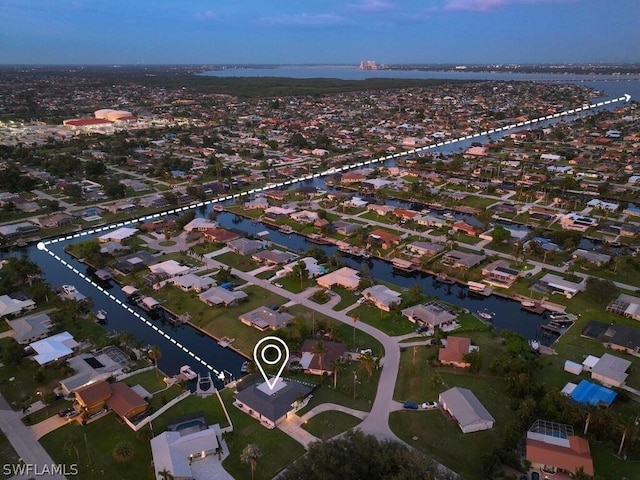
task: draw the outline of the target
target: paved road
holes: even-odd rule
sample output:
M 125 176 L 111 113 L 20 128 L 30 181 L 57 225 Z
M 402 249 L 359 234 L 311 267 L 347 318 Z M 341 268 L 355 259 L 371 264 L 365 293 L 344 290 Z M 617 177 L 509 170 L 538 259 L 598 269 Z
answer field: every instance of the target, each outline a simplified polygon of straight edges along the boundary
M 40 471 L 47 466 L 54 465 L 54 462 L 42 446 L 37 441 L 32 431 L 21 422 L 22 413 L 13 411 L 4 398 L 0 394 L 0 428 L 6 436 L 21 459 L 25 464 L 37 465 Z M 48 480 L 62 480 L 66 477 L 57 475 L 49 475 L 45 476 L 39 476 L 35 478 L 45 478 Z M 34 478 L 33 474 L 29 475 L 12 477 L 12 480 Z
M 397 406 L 393 399 L 393 394 L 400 363 L 400 350 L 397 340 L 363 322 L 356 322 L 355 328 L 369 334 L 382 344 L 384 351 L 384 356 L 381 360 L 382 367 L 377 392 L 370 412 L 360 426 L 363 431 L 374 435 L 378 438 L 402 441 L 390 430 L 388 422 L 389 412 L 395 410 Z M 297 294 L 276 286 L 265 280 L 257 278 L 248 273 L 232 269 L 232 273 L 238 277 L 282 296 L 294 302 L 349 325 L 354 326 L 353 319 L 343 311 L 339 312 L 332 310 L 328 305 L 320 305 L 309 300 L 304 292 Z M 225 265 L 214 259 L 216 252 L 206 255 L 202 260 L 207 262 L 207 268 L 219 268 Z

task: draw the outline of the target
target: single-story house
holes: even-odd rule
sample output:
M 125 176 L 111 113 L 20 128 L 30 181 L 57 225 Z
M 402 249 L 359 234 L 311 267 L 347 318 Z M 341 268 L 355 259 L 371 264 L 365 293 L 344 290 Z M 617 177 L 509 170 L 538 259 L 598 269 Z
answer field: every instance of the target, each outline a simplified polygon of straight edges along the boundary
M 134 235 L 139 231 L 135 228 L 123 227 L 108 233 L 101 235 L 98 239 L 100 243 L 112 242 L 121 243 L 126 239 Z
M 471 345 L 471 339 L 464 337 L 450 336 L 442 341 L 445 347 L 440 348 L 438 354 L 438 358 L 441 364 L 446 365 L 452 365 L 461 368 L 467 368 L 471 365 L 464 360 L 464 356 L 473 351 L 477 351 L 479 347 Z
M 612 313 L 637 320 L 640 320 L 640 298 L 625 294 L 620 294 L 616 299 L 609 303 L 606 310 Z
M 263 242 L 257 240 L 253 240 L 245 238 L 238 238 L 240 239 L 233 240 L 227 243 L 227 247 L 232 251 L 240 255 L 249 256 L 263 248 Z
M 66 225 L 73 223 L 74 217 L 68 213 L 58 212 L 53 214 L 42 217 L 37 219 L 35 222 L 43 228 L 51 228 L 58 227 Z
M 407 250 L 415 254 L 422 256 L 432 257 L 441 253 L 446 249 L 443 245 L 426 242 L 421 242 L 417 241 L 407 245 Z
M 360 282 L 359 272 L 348 267 L 343 267 L 339 269 L 322 276 L 317 279 L 318 285 L 329 289 L 335 285 L 351 290 L 356 290 Z
M 254 253 L 251 258 L 256 261 L 260 263 L 264 263 L 268 265 L 275 265 L 284 264 L 290 262 L 297 257 L 295 254 L 273 249 L 275 250 L 266 250 Z
M 301 348 L 301 358 L 300 363 L 305 373 L 316 375 L 333 374 L 334 369 L 332 364 L 337 360 L 343 360 L 347 351 L 346 344 L 342 343 L 327 341 L 322 341 L 324 353 L 321 355 L 315 352 L 318 344 L 318 340 L 306 339 Z
M 584 259 L 593 264 L 597 266 L 601 266 L 607 264 L 611 259 L 610 255 L 582 249 L 576 249 L 572 254 L 572 259 Z
M 36 307 L 36 303 L 30 298 L 25 299 L 19 298 L 13 298 L 18 296 L 16 293 L 11 295 L 0 295 L 0 318 L 19 314 L 27 310 L 31 310 Z
M 285 381 L 281 378 L 276 379 L 274 387 L 270 388 L 267 382 L 256 383 L 257 377 L 245 378 L 235 396 L 234 405 L 244 412 L 260 421 L 266 428 L 275 428 L 277 424 L 307 404 L 312 388 L 294 380 Z M 244 384 L 250 380 L 249 384 L 244 389 Z
M 456 316 L 450 313 L 450 311 L 437 302 L 433 302 L 426 304 L 419 304 L 402 310 L 402 315 L 408 318 L 410 321 L 419 325 L 425 325 L 431 328 L 440 327 L 440 328 L 455 321 Z
M 213 278 L 206 276 L 202 277 L 191 273 L 176 277 L 174 277 L 170 280 L 173 285 L 184 291 L 194 291 L 199 293 L 213 286 L 215 286 L 216 282 Z
M 587 475 L 594 475 L 593 461 L 590 452 L 589 443 L 587 439 L 574 435 L 572 426 L 545 421 L 537 420 L 527 433 L 526 442 L 526 460 L 530 462 L 532 468 L 540 473 L 553 472 L 562 472 L 572 474 L 581 467 Z
M 367 240 L 368 244 L 374 247 L 381 247 L 384 249 L 388 249 L 395 245 L 399 245 L 401 238 L 400 236 L 381 229 L 376 229 L 370 232 Z
M 559 276 L 547 272 L 538 282 L 540 283 L 553 292 L 560 293 L 571 299 L 577 293 L 585 289 L 584 282 L 578 283 L 568 281 Z
M 228 449 L 222 438 L 220 427 L 216 424 L 203 430 L 186 432 L 180 431 L 165 431 L 150 440 L 153 460 L 153 467 L 155 472 L 169 472 L 171 478 L 175 480 L 189 480 L 201 478 L 197 473 L 206 471 L 211 474 L 221 468 L 219 459 L 215 456 L 218 447 L 222 448 L 222 458 L 229 454 Z
M 475 266 L 482 262 L 487 257 L 483 255 L 468 253 L 455 250 L 452 250 L 443 254 L 441 261 L 442 264 L 456 268 L 463 268 L 467 269 Z
M 362 228 L 362 225 L 357 223 L 353 223 L 345 221 L 340 220 L 336 220 L 331 223 L 331 228 L 338 234 L 346 236 L 350 236 Z
M 581 380 L 579 384 L 577 385 L 571 382 L 567 383 L 562 390 L 563 393 L 571 397 L 572 400 L 578 403 L 596 406 L 609 407 L 614 401 L 617 395 L 615 391 L 601 385 L 596 384 L 587 380 Z
M 198 231 L 203 232 L 212 229 L 218 228 L 218 223 L 215 221 L 206 218 L 198 217 L 192 220 L 183 227 L 183 230 L 187 232 Z
M 302 210 L 304 211 L 295 212 L 290 215 L 290 218 L 299 223 L 310 224 L 314 223 L 319 217 L 317 213 L 312 211 Z
M 323 266 L 318 264 L 317 260 L 313 257 L 304 257 L 286 265 L 282 268 L 286 275 L 291 274 L 295 266 L 301 261 L 305 264 L 309 277 L 310 278 L 314 278 L 325 273 L 327 269 Z
M 439 396 L 439 402 L 445 411 L 455 418 L 462 432 L 467 433 L 491 429 L 496 421 L 470 390 L 465 388 L 455 387 L 443 392 Z
M 70 333 L 66 331 L 32 343 L 29 346 L 36 354 L 33 359 L 40 365 L 45 365 L 51 362 L 59 360 L 68 356 L 74 353 L 74 351 L 79 345 Z
M 52 328 L 51 318 L 45 313 L 41 313 L 35 315 L 19 318 L 15 320 L 7 320 L 8 326 L 14 331 L 13 336 L 16 341 L 21 344 L 29 343 L 37 340 L 46 337 Z
M 401 294 L 382 285 L 375 285 L 362 291 L 362 296 L 375 305 L 378 309 L 389 312 L 394 305 L 398 305 L 402 300 Z
M 621 387 L 625 382 L 628 376 L 626 372 L 631 365 L 630 361 L 605 353 L 591 368 L 591 378 L 601 383 L 606 386 Z
M 218 243 L 227 243 L 232 240 L 239 238 L 240 234 L 221 228 L 215 228 L 211 229 L 204 230 L 204 235 L 205 239 L 211 242 Z
M 162 262 L 151 265 L 148 267 L 152 274 L 165 274 L 171 277 L 183 275 L 190 271 L 190 267 L 181 264 L 174 260 L 169 260 Z
M 216 286 L 215 286 L 205 291 L 200 293 L 198 297 L 204 303 L 208 305 L 215 306 L 223 305 L 228 306 L 234 305 L 249 296 L 242 290 L 232 291 Z
M 289 324 L 294 318 L 291 314 L 284 312 L 280 312 L 266 307 L 262 306 L 239 316 L 240 321 L 244 324 L 256 328 L 261 331 L 269 330 L 276 330 Z

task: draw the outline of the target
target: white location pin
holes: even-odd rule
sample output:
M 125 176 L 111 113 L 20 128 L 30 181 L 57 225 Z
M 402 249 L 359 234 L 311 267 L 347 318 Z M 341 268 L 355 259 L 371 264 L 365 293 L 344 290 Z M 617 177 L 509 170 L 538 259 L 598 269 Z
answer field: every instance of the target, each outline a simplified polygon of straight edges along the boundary
M 276 384 L 289 360 L 289 350 L 287 344 L 280 338 L 273 336 L 268 336 L 260 340 L 255 346 L 253 354 L 254 361 L 258 367 L 270 390 L 273 390 Z M 280 364 L 277 374 L 271 380 L 265 371 L 264 366 L 271 366 Z M 275 359 L 266 358 L 266 352 L 273 350 L 277 353 Z

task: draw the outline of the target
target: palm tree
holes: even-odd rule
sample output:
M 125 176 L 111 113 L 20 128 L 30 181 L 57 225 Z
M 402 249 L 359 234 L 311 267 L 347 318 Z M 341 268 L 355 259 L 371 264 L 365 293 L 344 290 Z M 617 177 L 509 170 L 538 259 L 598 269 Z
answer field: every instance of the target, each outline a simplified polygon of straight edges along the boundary
M 174 480 L 174 477 L 166 468 L 161 471 L 157 472 L 157 473 L 160 477 L 163 480 Z
M 621 440 L 618 451 L 618 456 L 620 456 L 622 452 L 624 445 L 625 441 L 628 436 L 633 438 L 637 430 L 640 423 L 639 417 L 635 416 L 631 416 L 623 420 L 622 424 L 624 428 Z
M 574 480 L 590 480 L 594 477 L 592 477 L 585 472 L 584 467 L 580 466 L 572 473 L 571 472 L 570 477 Z
M 333 368 L 334 386 L 334 391 L 337 387 L 337 380 L 339 371 L 341 371 L 343 366 L 342 363 L 341 359 L 335 359 L 331 364 L 332 370 Z
M 319 339 L 314 346 L 312 350 L 312 354 L 317 354 L 319 357 L 319 368 L 322 372 L 323 368 L 323 356 L 327 351 L 327 350 L 322 339 Z
M 159 347 L 157 346 L 153 346 L 149 348 L 148 352 L 148 356 L 150 360 L 154 362 L 155 368 L 157 373 L 159 374 L 158 365 L 158 361 L 161 356 L 161 351 Z
M 128 462 L 133 458 L 135 451 L 134 447 L 130 442 L 126 441 L 122 441 L 117 444 L 112 451 L 112 456 L 114 460 L 118 463 L 124 463 Z
M 82 443 L 82 438 L 79 434 L 75 434 L 68 437 L 65 442 L 63 446 L 64 452 L 71 456 L 72 452 L 75 452 L 79 463 L 79 448 Z
M 366 353 L 361 355 L 360 356 L 359 361 L 360 369 L 364 369 L 368 375 L 368 379 L 370 382 L 371 377 L 376 366 L 376 362 L 374 358 L 371 353 Z
M 252 480 L 254 479 L 255 472 L 258 460 L 262 453 L 258 445 L 254 444 L 248 444 L 243 450 L 240 456 L 241 462 L 250 464 L 251 468 L 251 476 Z

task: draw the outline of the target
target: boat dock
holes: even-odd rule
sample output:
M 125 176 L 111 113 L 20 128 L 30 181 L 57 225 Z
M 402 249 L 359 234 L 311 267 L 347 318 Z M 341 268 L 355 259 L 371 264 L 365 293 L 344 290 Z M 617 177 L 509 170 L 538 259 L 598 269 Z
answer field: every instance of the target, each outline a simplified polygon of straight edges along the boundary
M 234 338 L 226 337 L 227 336 L 223 337 L 217 342 L 220 347 L 226 348 L 230 346 L 235 340 Z

